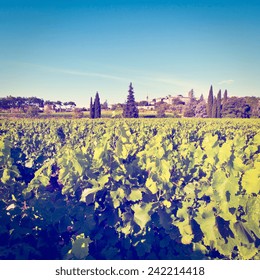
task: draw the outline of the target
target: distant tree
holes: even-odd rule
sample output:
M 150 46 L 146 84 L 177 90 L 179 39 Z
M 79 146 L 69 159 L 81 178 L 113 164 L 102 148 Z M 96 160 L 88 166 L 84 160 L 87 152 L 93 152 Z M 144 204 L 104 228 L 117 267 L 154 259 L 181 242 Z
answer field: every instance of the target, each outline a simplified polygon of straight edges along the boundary
M 111 107 L 112 111 L 113 110 L 123 109 L 124 108 L 124 104 L 118 103 L 117 104 L 113 104 Z
M 175 97 L 172 101 L 172 104 L 175 105 L 185 105 L 185 102 L 181 100 L 180 99 L 178 96 L 176 99 Z
M 204 97 L 202 93 L 199 99 L 199 102 L 204 101 Z
M 184 117 L 194 117 L 195 115 L 195 113 L 194 108 L 193 108 L 190 106 L 185 106 L 185 108 L 183 114 Z
M 29 106 L 26 113 L 26 116 L 31 118 L 36 117 L 39 115 L 39 108 L 37 106 L 33 105 L 34 106 Z
M 217 102 L 216 107 L 217 111 L 216 114 L 216 118 L 221 118 L 221 106 L 222 108 L 221 101 L 221 90 L 219 90 L 217 97 Z
M 225 103 L 228 99 L 228 95 L 227 97 L 228 94 L 226 89 L 224 92 L 223 103 Z
M 0 98 L 0 109 L 4 109 L 4 110 L 8 109 L 12 109 L 16 108 L 22 110 L 22 111 L 26 111 L 30 105 L 31 106 L 43 107 L 44 103 L 43 99 L 42 99 L 35 97 L 20 97 L 6 96 L 8 97 Z
M 137 106 L 148 106 L 148 101 L 139 101 L 141 102 L 136 102 Z
M 7 103 L 8 108 L 17 108 L 26 106 L 28 104 L 25 104 L 25 98 L 19 97 L 8 96 L 5 98 Z
M 90 118 L 93 119 L 94 117 L 94 108 L 92 98 L 91 96 L 90 103 Z
M 106 110 L 108 109 L 108 104 L 107 100 L 101 105 L 101 109 Z
M 212 84 L 209 91 L 207 106 L 207 114 L 209 118 L 212 118 L 212 111 L 214 98 L 213 95 L 213 89 Z
M 203 101 L 200 101 L 197 105 L 195 109 L 195 117 L 200 118 L 206 118 L 208 117 L 207 112 L 207 106 L 205 100 L 201 100 Z
M 259 100 L 257 106 L 255 106 L 253 110 L 252 109 L 252 113 L 251 116 L 255 118 L 260 118 L 260 102 Z
M 183 111 L 183 116 L 186 117 L 195 117 L 195 110 L 198 102 L 197 101 L 193 96 L 191 99 L 190 97 L 190 102 L 189 102 L 184 106 Z
M 245 98 L 231 97 L 227 99 L 227 100 L 223 105 L 222 112 L 222 116 L 225 118 L 249 118 L 250 116 L 250 106 L 246 103 Z
M 212 113 L 212 118 L 217 118 L 217 100 L 215 96 L 213 100 Z
M 166 110 L 168 109 L 169 105 L 165 103 L 160 103 L 162 104 L 158 104 L 156 107 L 156 114 L 158 118 L 162 118 L 166 117 Z
M 0 109 L 6 110 L 12 108 L 12 107 L 7 97 L 6 98 L 4 97 L 5 98 L 0 98 Z
M 47 100 L 44 102 L 44 105 L 52 105 L 55 103 L 53 101 Z M 64 104 L 66 107 L 67 103 L 67 102 L 65 102 Z
M 70 101 L 69 100 L 68 105 L 72 108 L 76 107 L 76 103 L 72 101 Z
M 247 103 L 250 107 L 250 115 L 253 117 L 258 117 L 260 116 L 259 112 L 260 108 L 260 98 L 258 97 L 253 97 L 255 96 L 250 97 L 246 96 L 248 97 L 245 97 L 246 105 Z
M 101 106 L 100 102 L 99 93 L 97 92 L 95 97 L 94 104 L 94 118 L 101 118 Z
M 123 117 L 128 118 L 138 118 L 139 116 L 138 108 L 137 108 L 135 100 L 133 88 L 132 83 L 130 83 L 128 92 L 127 101 L 123 109 Z
M 33 106 L 42 107 L 44 106 L 44 100 L 36 97 L 31 97 L 27 98 L 24 98 L 23 102 L 21 99 L 19 100 L 20 102 L 25 104 L 29 106 Z M 17 106 L 21 106 L 20 104 Z
M 4 110 L 9 109 L 8 106 L 7 101 L 3 98 L 1 98 L 0 101 L 0 109 Z
M 195 98 L 194 97 L 194 91 L 195 90 L 191 89 L 188 94 L 188 97 L 191 99 Z

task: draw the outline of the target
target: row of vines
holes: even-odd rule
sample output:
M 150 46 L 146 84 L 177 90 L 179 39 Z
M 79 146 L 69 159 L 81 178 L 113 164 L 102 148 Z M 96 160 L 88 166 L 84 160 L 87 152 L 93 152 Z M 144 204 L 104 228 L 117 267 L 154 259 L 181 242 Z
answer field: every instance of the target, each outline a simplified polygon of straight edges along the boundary
M 169 119 L 152 120 L 7 120 L 0 123 L 0 259 L 199 259 L 260 259 L 260 122 L 256 120 L 176 120 Z

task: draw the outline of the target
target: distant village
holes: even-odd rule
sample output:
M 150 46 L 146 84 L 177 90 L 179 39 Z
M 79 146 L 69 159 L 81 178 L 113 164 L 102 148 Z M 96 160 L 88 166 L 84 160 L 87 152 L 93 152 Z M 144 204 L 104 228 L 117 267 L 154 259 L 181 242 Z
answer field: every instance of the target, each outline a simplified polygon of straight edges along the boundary
M 154 110 L 156 109 L 156 105 L 164 103 L 170 105 L 175 105 L 180 106 L 180 108 L 191 103 L 192 100 L 196 99 L 194 96 L 193 90 L 191 90 L 186 97 L 180 94 L 175 96 L 169 95 L 168 95 L 164 97 L 154 98 L 150 102 L 148 96 L 146 101 L 137 102 L 137 106 L 139 110 Z
M 209 94 L 205 99 L 202 94 L 199 98 L 195 98 L 193 88 L 185 95 L 179 94 L 162 96 L 150 99 L 147 95 L 146 100 L 136 101 L 132 95 L 132 101 L 137 110 L 142 116 L 149 117 L 166 117 L 167 115 L 173 117 L 196 117 L 200 118 L 215 117 L 240 117 L 244 118 L 255 117 L 260 118 L 260 98 L 255 96 L 239 97 L 229 97 L 226 89 L 223 96 L 220 89 L 215 97 L 211 86 Z M 0 99 L 0 113 L 5 114 L 1 116 L 13 115 L 21 118 L 25 114 L 29 117 L 35 117 L 40 113 L 44 113 L 41 115 L 46 115 L 59 116 L 59 113 L 65 113 L 64 116 L 71 115 L 78 118 L 85 116 L 93 117 L 92 114 L 94 103 L 91 106 L 92 98 L 89 99 L 89 106 L 86 102 L 86 107 L 78 107 L 75 102 L 71 101 L 67 102 L 45 100 L 35 97 L 19 97 L 7 96 Z M 126 107 L 128 101 L 123 103 L 109 104 L 106 100 L 101 104 L 99 96 L 98 98 L 98 110 L 101 112 L 98 117 L 124 117 Z M 73 114 L 65 114 L 71 112 Z M 97 91 L 96 96 L 99 95 Z
M 193 88 L 185 96 L 181 94 L 172 95 L 168 95 L 154 98 L 150 99 L 147 95 L 146 100 L 135 101 L 136 106 L 139 112 L 143 112 L 145 115 L 149 115 L 151 116 L 155 114 L 156 116 L 163 117 L 167 112 L 176 116 L 185 116 L 185 112 L 191 108 L 189 107 L 193 107 L 201 101 L 205 101 L 202 95 L 199 99 L 195 98 Z M 61 103 L 60 101 L 56 102 L 49 102 L 47 101 L 41 109 L 41 112 L 48 113 L 69 112 L 79 112 L 90 111 L 91 106 L 82 108 L 77 107 L 74 102 L 69 102 Z M 108 104 L 105 100 L 103 103 L 100 103 L 101 109 L 103 113 L 106 111 L 111 111 L 112 116 L 116 116 L 117 117 L 121 116 L 125 103 Z M 200 116 L 204 118 L 205 112 Z
M 156 110 L 156 105 L 165 103 L 163 104 L 173 105 L 177 108 L 179 112 L 182 111 L 183 107 L 190 104 L 192 100 L 196 99 L 194 96 L 193 89 L 188 94 L 188 96 L 184 96 L 180 94 L 175 96 L 169 95 L 163 97 L 153 98 L 150 101 L 148 95 L 145 101 L 138 101 L 136 102 L 138 110 L 143 111 L 152 111 Z M 45 101 L 42 106 L 37 106 L 40 112 L 50 113 L 65 112 L 72 112 L 76 110 L 88 111 L 90 109 L 85 107 L 81 108 L 78 107 L 75 102 L 69 101 L 71 102 L 65 102 L 63 103 L 59 101 Z M 112 104 L 108 104 L 106 100 L 101 106 L 103 110 L 114 110 L 122 108 L 124 104 L 122 103 Z
M 136 106 L 139 112 L 144 112 L 144 113 L 149 115 L 149 112 L 153 112 L 156 111 L 156 115 L 161 117 L 165 116 L 165 113 L 168 112 L 175 114 L 175 116 L 179 115 L 179 116 L 183 115 L 185 110 L 190 107 L 194 105 L 191 104 L 197 103 L 203 99 L 203 96 L 200 97 L 200 99 L 195 98 L 193 89 L 188 92 L 187 96 L 183 96 L 182 94 L 173 95 L 169 95 L 158 97 L 151 99 L 147 96 L 145 100 L 140 101 L 136 101 Z M 119 103 L 117 104 L 108 105 L 108 109 L 114 111 L 118 110 L 123 109 L 124 105 Z

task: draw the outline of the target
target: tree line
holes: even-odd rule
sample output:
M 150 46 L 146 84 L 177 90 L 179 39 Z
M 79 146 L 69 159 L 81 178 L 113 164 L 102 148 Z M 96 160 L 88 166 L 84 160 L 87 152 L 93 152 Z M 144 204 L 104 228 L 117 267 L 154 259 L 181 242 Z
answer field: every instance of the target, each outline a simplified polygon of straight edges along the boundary
M 191 98 L 189 104 L 182 105 L 185 103 L 175 101 L 175 104 L 170 108 L 174 111 L 178 106 L 182 106 L 183 110 L 182 115 L 185 117 L 208 118 L 252 118 L 250 117 L 259 118 L 260 116 L 260 98 L 254 97 L 228 97 L 228 93 L 226 89 L 222 98 L 222 92 L 220 89 L 215 97 L 213 93 L 213 88 L 211 85 L 208 96 L 206 101 L 202 94 L 198 100 L 193 97 Z
M 44 108 L 45 105 L 52 105 L 57 108 L 59 108 L 62 106 L 69 106 L 74 107 L 76 106 L 75 102 L 72 101 L 66 102 L 45 100 L 37 97 L 18 97 L 8 96 L 6 97 L 0 98 L 0 109 L 6 110 L 11 109 L 20 109 L 26 111 L 27 107 L 35 106 L 39 108 Z
M 29 98 L 24 97 L 20 97 L 6 96 L 8 97 L 0 98 L 0 109 L 6 110 L 14 108 L 24 109 L 30 106 L 37 106 L 41 108 L 45 107 L 44 106 L 44 100 L 36 97 L 27 97 Z
M 157 117 L 164 117 L 166 116 L 165 112 L 171 112 L 173 116 L 177 116 L 205 118 L 241 118 L 260 117 L 260 99 L 256 97 L 228 97 L 228 93 L 225 89 L 223 97 L 220 89 L 215 97 L 214 94 L 212 84 L 210 87 L 207 102 L 202 95 L 198 100 L 194 98 L 193 89 L 189 93 L 190 101 L 186 104 L 177 98 L 174 101 L 171 105 L 164 102 L 160 102 L 154 105 L 157 113 Z M 18 97 L 8 96 L 4 98 L 0 98 L 0 109 L 6 110 L 11 109 L 17 109 L 27 112 L 31 110 L 35 110 L 38 108 L 42 108 L 46 105 L 52 105 L 59 109 L 63 106 L 71 106 L 76 107 L 75 103 L 71 101 L 62 103 L 61 101 L 45 101 L 42 99 L 35 97 Z M 136 102 L 135 99 L 133 86 L 130 82 L 127 98 L 125 104 L 119 104 L 122 111 L 122 117 L 127 118 L 138 118 L 139 114 L 138 105 L 143 105 L 144 106 L 149 105 L 147 101 Z M 92 119 L 97 118 L 101 118 L 101 113 L 102 109 L 108 109 L 107 101 L 101 104 L 99 94 L 98 91 L 95 96 L 94 102 L 91 96 L 90 102 L 89 117 Z
M 228 97 L 228 93 L 225 89 L 223 96 L 221 90 L 219 90 L 216 96 L 214 96 L 212 84 L 209 91 L 208 97 L 206 102 L 202 96 L 197 103 L 193 101 L 189 106 L 186 112 L 186 114 L 188 113 L 190 117 L 197 117 L 220 118 L 241 118 L 260 117 L 260 102 L 259 98 L 255 97 Z
M 171 112 L 175 113 L 175 111 L 178 106 L 184 106 L 183 116 L 186 117 L 213 118 L 241 118 L 260 117 L 260 99 L 256 97 L 228 97 L 228 93 L 226 89 L 222 98 L 222 91 L 219 89 L 217 96 L 214 96 L 213 91 L 213 87 L 211 84 L 207 100 L 207 103 L 202 94 L 198 101 L 194 96 L 193 90 L 189 91 L 190 102 L 186 104 L 177 98 L 174 102 L 175 104 L 171 105 L 161 102 L 155 105 L 158 117 L 165 117 L 165 112 L 168 108 Z M 134 93 L 132 83 L 130 83 L 127 99 L 126 103 L 122 105 L 123 109 L 123 117 L 128 118 L 138 118 L 139 114 L 138 109 L 137 102 L 135 102 Z

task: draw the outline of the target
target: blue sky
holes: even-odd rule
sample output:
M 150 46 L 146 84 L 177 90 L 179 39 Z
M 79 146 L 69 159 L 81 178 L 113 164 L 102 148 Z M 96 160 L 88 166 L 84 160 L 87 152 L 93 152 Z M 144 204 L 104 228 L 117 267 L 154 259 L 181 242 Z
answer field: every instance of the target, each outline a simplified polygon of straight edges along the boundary
M 19 96 L 36 96 L 48 100 L 75 101 L 79 107 L 89 107 L 89 98 L 99 91 L 102 102 L 108 99 L 109 103 L 122 102 L 126 100 L 129 83 L 132 82 L 137 100 L 162 96 L 180 94 L 186 95 L 192 87 L 197 97 L 202 93 L 207 96 L 211 83 L 215 94 L 220 90 L 228 89 L 229 95 L 244 96 L 260 96 L 260 16 L 260 1 L 256 0 L 239 1 L 231 0 L 194 1 L 188 0 L 113 1 L 53 0 L 23 0 L 0 0 L 0 98 L 8 95 Z

